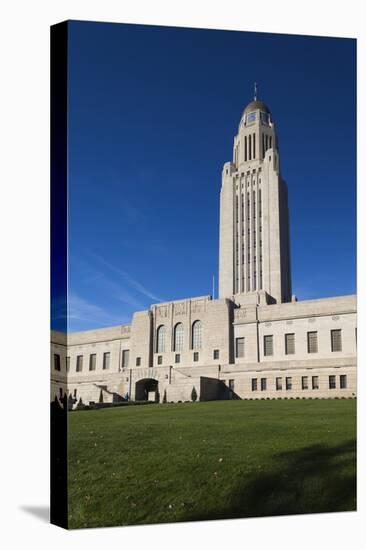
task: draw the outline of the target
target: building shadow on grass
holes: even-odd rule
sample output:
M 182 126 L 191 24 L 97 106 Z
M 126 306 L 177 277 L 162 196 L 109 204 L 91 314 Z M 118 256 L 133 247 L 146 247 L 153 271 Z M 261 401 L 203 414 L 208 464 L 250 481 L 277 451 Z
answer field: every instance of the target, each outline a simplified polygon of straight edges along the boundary
M 356 443 L 353 439 L 341 445 L 333 447 L 322 445 L 315 445 L 295 451 L 280 453 L 273 456 L 274 465 L 270 472 L 263 472 L 250 479 L 246 477 L 239 481 L 237 489 L 229 499 L 219 503 L 217 507 L 203 514 L 197 513 L 185 518 L 187 521 L 269 516 L 344 511 L 356 510 Z

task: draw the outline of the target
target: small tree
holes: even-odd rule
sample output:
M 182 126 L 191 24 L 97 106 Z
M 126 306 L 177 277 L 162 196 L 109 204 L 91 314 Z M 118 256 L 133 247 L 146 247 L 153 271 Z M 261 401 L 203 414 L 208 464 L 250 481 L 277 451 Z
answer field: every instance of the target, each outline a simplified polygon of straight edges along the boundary
M 79 409 L 79 410 L 84 408 L 84 404 L 81 397 L 80 396 L 79 401 L 77 404 L 76 408 Z
M 100 390 L 99 403 L 103 403 L 103 391 L 102 389 Z
M 65 392 L 62 397 L 60 401 L 61 401 L 62 406 L 64 410 L 67 410 L 68 406 L 68 400 L 66 392 Z
M 193 386 L 191 394 L 191 400 L 194 402 L 196 402 L 197 398 L 197 392 L 194 386 Z
M 163 395 L 163 399 L 162 401 L 163 403 L 167 403 L 167 395 L 166 390 L 165 388 Z
M 66 393 L 65 395 L 64 393 L 64 398 L 66 395 L 66 405 L 64 405 L 65 411 L 67 407 L 68 410 L 72 410 L 75 401 L 71 393 L 70 393 L 67 399 Z

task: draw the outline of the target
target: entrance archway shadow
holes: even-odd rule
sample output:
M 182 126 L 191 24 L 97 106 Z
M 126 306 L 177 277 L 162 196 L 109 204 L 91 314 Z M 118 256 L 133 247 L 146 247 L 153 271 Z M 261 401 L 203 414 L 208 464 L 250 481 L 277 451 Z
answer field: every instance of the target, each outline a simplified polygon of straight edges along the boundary
M 149 399 L 149 395 L 153 392 L 155 393 L 155 397 L 154 401 L 158 399 L 158 380 L 150 378 L 146 378 L 140 380 L 136 382 L 135 391 L 135 401 L 146 401 Z

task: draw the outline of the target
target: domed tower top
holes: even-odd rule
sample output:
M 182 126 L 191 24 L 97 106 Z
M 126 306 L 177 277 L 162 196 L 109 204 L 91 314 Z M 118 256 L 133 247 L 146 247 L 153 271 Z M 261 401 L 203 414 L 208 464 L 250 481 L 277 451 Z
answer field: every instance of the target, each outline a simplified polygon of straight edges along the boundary
M 244 114 L 257 110 L 259 110 L 268 114 L 270 114 L 270 110 L 266 105 L 265 103 L 256 99 L 254 99 L 248 104 L 244 110 Z
M 254 87 L 254 97 L 246 106 L 242 114 L 239 124 L 237 134 L 234 139 L 233 154 L 233 163 L 237 170 L 244 164 L 249 163 L 252 167 L 254 162 L 261 162 L 265 160 L 267 151 L 273 149 L 274 155 L 269 155 L 275 162 L 275 170 L 279 170 L 278 157 L 278 147 L 276 135 L 271 112 L 267 105 L 257 97 L 257 85 L 255 82 Z
M 262 124 L 272 126 L 272 115 L 270 110 L 266 104 L 262 101 L 258 99 L 257 83 L 254 83 L 254 96 L 253 100 L 248 103 L 243 112 L 241 118 L 240 125 L 246 126 L 255 122 L 256 120 Z

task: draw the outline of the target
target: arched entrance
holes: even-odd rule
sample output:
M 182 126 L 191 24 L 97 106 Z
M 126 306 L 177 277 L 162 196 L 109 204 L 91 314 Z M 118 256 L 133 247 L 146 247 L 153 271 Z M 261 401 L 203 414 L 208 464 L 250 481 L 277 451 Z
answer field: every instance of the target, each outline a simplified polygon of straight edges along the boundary
M 136 382 L 135 395 L 135 401 L 153 401 L 155 402 L 159 400 L 158 381 L 154 379 L 150 378 L 140 380 Z

